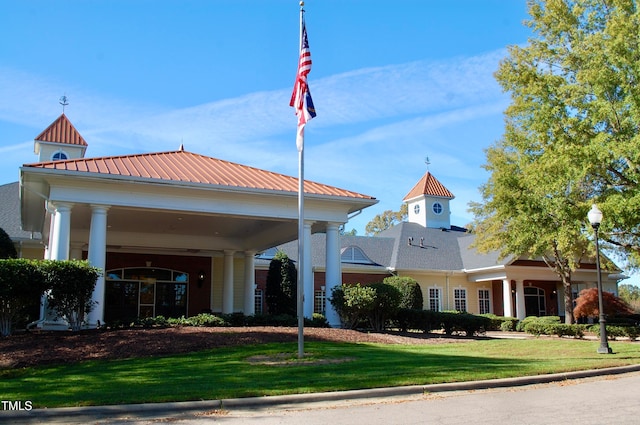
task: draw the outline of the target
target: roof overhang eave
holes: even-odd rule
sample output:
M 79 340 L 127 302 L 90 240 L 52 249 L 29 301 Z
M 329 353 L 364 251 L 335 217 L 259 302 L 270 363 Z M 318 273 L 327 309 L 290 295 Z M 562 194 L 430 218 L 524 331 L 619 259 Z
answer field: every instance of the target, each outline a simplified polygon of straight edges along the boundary
M 165 180 L 154 178 L 133 176 L 109 175 L 97 173 L 78 171 L 47 169 L 26 166 L 20 167 L 21 177 L 21 182 L 23 179 L 23 173 L 27 172 L 39 176 L 46 177 L 44 176 L 82 178 L 89 181 L 104 181 L 127 182 L 135 184 L 146 184 L 160 186 L 169 186 L 179 188 L 186 188 L 213 191 L 282 196 L 289 197 L 298 197 L 298 191 L 279 190 L 264 188 L 255 188 L 238 186 L 220 185 L 208 183 L 179 181 L 175 180 Z M 305 200 L 319 200 L 355 204 L 349 211 L 349 213 L 357 211 L 373 205 L 379 202 L 377 199 L 370 197 L 355 197 L 309 193 L 305 193 Z

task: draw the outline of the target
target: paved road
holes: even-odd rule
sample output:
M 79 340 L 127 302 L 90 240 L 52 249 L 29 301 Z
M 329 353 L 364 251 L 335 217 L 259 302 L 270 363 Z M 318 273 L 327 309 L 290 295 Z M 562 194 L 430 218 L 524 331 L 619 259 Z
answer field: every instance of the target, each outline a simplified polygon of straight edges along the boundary
M 74 423 L 95 424 L 157 424 L 198 425 L 208 424 L 313 425 L 343 425 L 364 424 L 371 425 L 410 424 L 466 425 L 470 424 L 556 424 L 571 425 L 608 424 L 640 424 L 640 371 L 618 375 L 578 379 L 552 383 L 481 390 L 457 391 L 408 396 L 332 401 L 247 408 L 232 408 L 222 411 L 216 410 L 185 413 L 169 416 L 165 413 L 160 417 L 128 417 L 124 414 L 118 418 L 74 417 Z M 68 418 L 48 418 L 46 423 L 71 423 Z M 32 421 L 21 423 L 45 423 Z

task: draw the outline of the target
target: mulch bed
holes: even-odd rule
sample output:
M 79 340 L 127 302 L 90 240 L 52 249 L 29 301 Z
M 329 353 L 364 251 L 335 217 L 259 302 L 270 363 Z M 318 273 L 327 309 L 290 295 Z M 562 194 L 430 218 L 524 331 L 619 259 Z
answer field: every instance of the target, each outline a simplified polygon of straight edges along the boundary
M 209 328 L 193 327 L 171 327 L 163 328 L 110 330 L 87 330 L 74 333 L 63 331 L 36 331 L 0 338 L 0 370 L 51 364 L 73 363 L 93 359 L 115 359 L 169 355 L 232 346 L 278 342 L 297 342 L 299 329 L 282 327 L 213 327 Z M 411 344 L 428 344 L 458 342 L 468 339 L 442 338 L 431 334 L 411 333 L 369 333 L 352 330 L 329 328 L 304 328 L 304 341 L 326 341 L 362 343 Z

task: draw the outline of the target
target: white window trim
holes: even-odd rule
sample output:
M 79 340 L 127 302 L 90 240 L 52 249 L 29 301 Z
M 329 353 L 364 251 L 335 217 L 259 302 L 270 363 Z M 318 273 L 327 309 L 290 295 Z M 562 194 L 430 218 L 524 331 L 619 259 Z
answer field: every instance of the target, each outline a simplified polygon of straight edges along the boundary
M 478 310 L 480 314 L 484 314 L 482 312 L 481 303 L 485 301 L 488 301 L 488 310 L 485 314 L 489 314 L 493 312 L 492 294 L 490 289 L 488 288 L 478 288 Z M 483 292 L 486 291 L 489 297 L 485 298 L 481 298 L 480 296 L 481 292 Z
M 432 203 L 432 212 L 437 215 L 442 215 L 442 214 L 444 211 L 444 207 L 442 203 L 438 201 L 436 201 Z M 437 212 L 436 209 L 436 205 L 439 205 L 440 212 Z
M 443 288 L 438 286 L 432 286 L 427 289 L 428 299 L 428 304 L 429 310 L 434 311 L 442 311 L 442 302 Z M 431 289 L 433 289 L 437 291 L 438 298 L 434 298 L 437 300 L 437 310 L 431 310 L 431 299 L 432 301 L 431 293 Z
M 457 311 L 463 312 L 467 312 L 468 310 L 468 302 L 467 289 L 463 287 L 458 287 L 453 289 L 453 293 L 454 309 Z M 458 301 L 463 302 L 464 304 L 464 309 L 458 309 L 456 305 Z M 463 295 L 463 297 L 456 297 L 456 292 L 464 294 Z

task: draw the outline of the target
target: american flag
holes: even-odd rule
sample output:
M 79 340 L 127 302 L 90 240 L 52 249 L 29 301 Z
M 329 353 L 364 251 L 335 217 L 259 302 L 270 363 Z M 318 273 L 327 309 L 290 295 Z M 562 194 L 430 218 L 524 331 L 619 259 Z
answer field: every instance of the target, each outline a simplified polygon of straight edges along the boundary
M 310 72 L 312 63 L 307 34 L 306 27 L 304 20 L 304 15 L 301 16 L 301 40 L 299 61 L 297 74 L 291 99 L 290 106 L 295 107 L 295 112 L 298 118 L 298 125 L 296 143 L 299 152 L 303 149 L 304 131 L 305 124 L 317 115 L 313 103 L 307 81 L 307 76 Z

